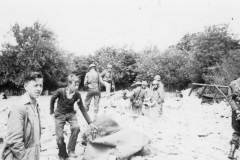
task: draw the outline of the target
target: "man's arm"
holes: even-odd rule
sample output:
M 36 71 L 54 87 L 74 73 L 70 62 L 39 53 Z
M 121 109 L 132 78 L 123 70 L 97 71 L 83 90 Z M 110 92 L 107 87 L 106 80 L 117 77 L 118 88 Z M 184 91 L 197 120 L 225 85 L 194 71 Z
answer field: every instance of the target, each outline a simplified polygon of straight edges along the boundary
M 232 98 L 233 90 L 232 92 L 231 83 L 230 86 L 228 89 L 228 96 L 227 100 L 229 103 L 232 109 L 232 111 L 234 111 L 238 110 L 238 108 L 236 104 L 236 103 Z
M 50 102 L 50 114 L 51 116 L 54 112 L 54 106 L 56 99 L 60 97 L 60 89 L 58 89 L 52 96 Z
M 79 94 L 79 101 L 77 103 L 81 112 L 82 112 L 82 114 L 89 125 L 91 122 L 92 122 L 87 112 L 84 107 L 80 93 Z
M 86 74 L 84 80 L 84 86 L 87 86 L 88 82 L 88 74 Z
M 130 96 L 130 100 L 132 103 L 136 95 L 136 91 L 134 90 L 132 95 Z
M 103 77 L 104 77 L 106 73 L 106 70 L 105 70 L 100 74 L 102 78 Z
M 7 140 L 6 142 L 14 156 L 18 159 L 23 159 L 25 155 L 26 151 L 24 144 L 23 134 L 24 122 L 24 117 L 27 115 L 24 115 L 25 113 L 21 107 L 19 106 L 13 106 L 9 114 L 9 117 L 7 125 L 8 134 L 7 136 Z
M 104 85 L 104 82 L 101 76 L 99 76 L 100 83 L 103 85 Z

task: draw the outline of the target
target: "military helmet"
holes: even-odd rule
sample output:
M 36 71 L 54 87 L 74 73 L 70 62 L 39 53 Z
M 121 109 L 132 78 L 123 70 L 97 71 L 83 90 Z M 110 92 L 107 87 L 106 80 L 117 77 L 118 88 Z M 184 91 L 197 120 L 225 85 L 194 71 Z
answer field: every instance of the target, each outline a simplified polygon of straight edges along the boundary
M 142 84 L 139 80 L 138 82 L 137 80 L 136 85 L 142 85 Z
M 94 64 L 90 64 L 89 69 L 92 67 L 96 67 L 96 65 Z
M 148 86 L 147 85 L 149 84 L 145 81 L 142 81 L 142 85 Z
M 154 85 L 159 85 L 159 82 L 156 80 L 155 80 L 151 83 Z
M 107 68 L 112 68 L 112 66 L 113 65 L 109 64 L 108 63 Z
M 154 78 L 154 80 L 160 81 L 161 79 L 160 75 L 156 75 Z

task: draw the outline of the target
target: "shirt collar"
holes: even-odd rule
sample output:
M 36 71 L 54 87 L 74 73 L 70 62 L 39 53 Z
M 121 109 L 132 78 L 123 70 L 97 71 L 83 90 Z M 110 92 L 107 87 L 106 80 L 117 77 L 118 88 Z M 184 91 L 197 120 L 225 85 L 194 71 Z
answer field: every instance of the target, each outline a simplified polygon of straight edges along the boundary
M 28 94 L 24 93 L 26 94 L 22 95 L 21 103 L 24 104 L 32 103 L 31 102 L 31 100 Z M 35 99 L 36 103 L 37 105 L 37 101 Z

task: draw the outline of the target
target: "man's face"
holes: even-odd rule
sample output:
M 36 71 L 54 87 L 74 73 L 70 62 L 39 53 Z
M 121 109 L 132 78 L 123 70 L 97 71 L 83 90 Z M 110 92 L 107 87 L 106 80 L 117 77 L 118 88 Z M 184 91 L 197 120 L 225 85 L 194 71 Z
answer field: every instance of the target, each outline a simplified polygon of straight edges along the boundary
M 106 69 L 110 72 L 112 69 L 113 68 L 109 67 Z
M 70 83 L 69 86 L 70 92 L 74 92 L 78 90 L 79 84 L 79 82 L 77 81 L 72 81 L 71 85 Z
M 146 85 L 142 85 L 142 89 L 146 89 Z
M 24 87 L 27 93 L 29 94 L 30 98 L 35 99 L 36 99 L 41 95 L 43 88 L 43 78 L 37 78 L 34 80 L 32 80 L 26 83 L 25 83 Z

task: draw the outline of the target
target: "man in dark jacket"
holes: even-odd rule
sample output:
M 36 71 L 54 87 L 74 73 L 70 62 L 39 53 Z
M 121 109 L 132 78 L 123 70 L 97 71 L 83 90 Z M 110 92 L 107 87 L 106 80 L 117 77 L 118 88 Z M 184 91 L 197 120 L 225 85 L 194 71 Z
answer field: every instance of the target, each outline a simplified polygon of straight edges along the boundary
M 38 104 L 36 100 L 42 93 L 43 85 L 43 77 L 40 73 L 36 72 L 31 72 L 25 75 L 24 82 L 24 87 L 26 92 L 21 98 L 21 100 L 16 102 L 11 108 L 8 118 L 7 128 L 8 132 L 6 140 L 6 144 L 3 150 L 2 157 L 3 160 L 40 160 L 40 142 L 41 132 L 40 113 Z
M 91 125 L 91 120 L 88 114 L 83 105 L 82 99 L 80 94 L 77 90 L 79 85 L 79 79 L 76 75 L 72 74 L 71 73 L 68 77 L 68 86 L 65 88 L 61 88 L 56 91 L 52 97 L 50 103 L 50 112 L 51 116 L 54 113 L 56 131 L 57 143 L 59 150 L 59 154 L 58 152 L 59 158 L 61 160 L 67 160 L 69 156 L 70 157 L 77 157 L 75 154 L 75 148 L 78 136 L 78 135 L 80 131 L 77 118 L 75 114 L 77 113 L 74 109 L 74 103 L 77 103 L 87 123 Z M 68 154 L 66 151 L 66 145 L 64 141 L 63 131 L 66 121 L 70 124 L 71 131 L 71 135 L 69 139 L 68 148 Z M 54 112 L 54 105 L 57 98 L 58 100 L 57 108 Z

